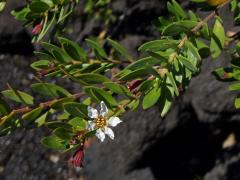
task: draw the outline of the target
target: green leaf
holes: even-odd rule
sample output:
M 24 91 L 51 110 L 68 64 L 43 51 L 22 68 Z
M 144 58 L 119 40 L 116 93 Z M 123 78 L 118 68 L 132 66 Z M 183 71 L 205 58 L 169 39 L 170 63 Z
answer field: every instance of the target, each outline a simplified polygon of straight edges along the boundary
M 97 96 L 99 100 L 104 101 L 108 107 L 117 106 L 118 104 L 116 100 L 114 100 L 116 99 L 112 97 L 111 94 L 106 91 L 103 90 L 99 88 L 93 88 L 93 93 Z
M 58 5 L 63 4 L 64 0 L 52 0 L 53 3 Z
M 74 97 L 64 97 L 66 98 L 61 98 L 57 100 L 55 100 L 51 106 L 52 109 L 58 109 L 56 110 L 63 109 L 63 104 L 67 103 L 72 102 L 74 101 Z
M 139 99 L 135 99 L 133 100 L 127 105 L 128 107 L 129 108 L 133 111 L 137 109 L 139 105 L 140 101 Z
M 172 3 L 168 2 L 167 5 L 168 11 L 172 13 L 174 15 L 175 15 L 180 18 L 186 18 L 186 15 L 184 11 L 180 5 L 174 0 L 172 0 Z
M 125 70 L 121 71 L 123 72 L 129 70 L 133 70 L 131 71 L 139 69 L 146 66 L 147 65 L 152 65 L 152 66 L 157 64 L 160 63 L 159 60 L 158 60 L 155 58 L 150 57 L 147 57 L 143 58 L 134 62 L 135 63 L 132 63 L 125 68 Z M 120 75 L 121 73 L 121 72 L 119 73 Z
M 189 41 L 186 41 L 184 45 L 184 47 L 188 49 L 188 51 L 190 51 L 192 55 L 190 56 L 193 57 L 197 60 L 201 60 L 201 57 L 199 53 L 197 48 Z
M 239 41 L 236 45 L 236 50 L 239 56 L 240 56 L 240 43 Z
M 160 74 L 157 70 L 158 69 L 156 69 L 152 66 L 148 65 L 147 64 L 145 68 L 148 70 L 149 73 L 153 75 L 153 76 L 161 79 L 161 75 Z
M 234 103 L 236 108 L 239 109 L 240 107 L 240 98 L 238 98 L 240 97 L 236 98 Z
M 12 128 L 13 127 L 7 127 L 5 128 L 1 128 L 0 131 L 0 137 L 2 137 L 8 135 L 13 131 Z
M 200 31 L 200 32 L 204 38 L 209 39 L 210 39 L 210 35 L 211 37 L 210 32 L 210 31 L 207 23 L 205 23 Z
M 221 81 L 222 80 L 226 81 L 227 80 L 231 80 L 233 77 L 233 73 L 229 72 L 227 72 L 225 68 L 218 68 L 214 70 L 213 74 L 217 79 Z
M 62 122 L 56 121 L 52 121 L 50 122 L 46 122 L 45 124 L 48 128 L 53 129 L 59 128 L 63 128 L 71 130 L 72 128 L 73 127 L 69 124 Z
M 167 73 L 167 78 L 168 76 L 169 81 L 173 88 L 176 95 L 179 96 L 179 93 L 178 88 L 176 84 L 176 82 L 174 78 L 172 73 L 170 72 L 171 73 Z
M 42 112 L 42 108 L 41 107 L 37 107 L 39 108 L 36 108 L 31 111 L 27 113 L 22 116 L 22 119 L 28 121 L 32 121 L 36 119 L 40 114 Z
M 33 39 L 34 41 L 37 40 L 35 41 L 40 42 L 41 39 L 45 36 L 52 26 L 54 24 L 55 20 L 55 19 L 57 12 L 54 12 L 50 20 L 48 22 L 48 16 L 46 16 L 44 21 L 42 29 L 40 33 L 40 34 Z
M 198 17 L 197 16 L 192 10 L 188 10 L 188 14 L 190 18 L 190 20 L 197 21 L 198 21 Z
M 67 153 L 72 152 L 70 153 L 74 152 L 81 147 L 81 144 L 77 144 L 73 145 L 67 146 L 69 147 L 65 150 L 61 151 L 61 153 Z
M 86 39 L 86 41 L 89 45 L 90 46 L 96 51 L 98 55 L 99 55 L 103 58 L 107 59 L 107 54 L 106 53 L 99 43 L 100 42 L 95 41 L 97 40 L 90 39 Z
M 166 64 L 168 63 L 168 58 L 167 58 L 163 56 L 158 52 L 159 53 L 155 52 L 148 51 L 148 54 L 154 58 L 157 58 L 155 59 L 159 60 L 160 64 L 163 64 L 161 65 Z
M 61 139 L 58 137 L 54 135 L 46 137 L 44 137 L 41 141 L 41 142 L 45 147 L 50 148 L 56 150 L 64 150 L 66 149 L 66 145 L 67 145 L 66 141 Z
M 143 105 L 143 109 L 147 109 L 151 107 L 155 104 L 156 104 L 161 94 L 161 86 L 160 88 L 159 83 L 160 82 L 156 81 L 153 88 L 152 89 L 148 91 L 148 93 L 144 96 L 142 104 Z
M 166 50 L 170 48 L 175 49 L 177 48 L 177 45 L 179 41 L 175 40 L 167 39 L 161 39 L 163 40 L 158 40 L 150 41 L 146 43 L 145 43 L 138 48 L 139 51 L 151 51 L 153 52 L 158 51 L 162 51 Z
M 86 74 L 80 74 L 76 76 L 73 76 L 76 78 L 81 80 L 82 81 L 83 81 L 88 84 L 101 84 L 105 82 L 109 82 L 112 81 L 108 78 L 100 74 L 88 73 L 84 73 Z
M 4 9 L 6 5 L 6 2 L 0 2 L 0 11 L 1 13 Z
M 72 125 L 74 130 L 77 131 L 81 131 L 85 129 L 86 129 L 86 121 L 83 119 L 79 117 L 76 117 L 74 118 L 69 121 L 68 120 L 68 124 Z
M 34 51 L 34 54 L 38 59 L 43 60 L 53 60 L 53 57 L 49 54 L 41 52 Z
M 4 90 L 6 91 L 2 91 L 3 96 L 16 102 L 25 103 L 29 105 L 32 105 L 34 100 L 34 98 L 30 95 L 26 93 L 21 91 L 17 91 L 18 94 L 17 94 L 12 90 Z
M 232 91 L 240 90 L 240 83 L 236 83 L 234 84 L 233 84 L 229 86 L 229 90 Z
M 182 56 L 178 56 L 179 61 L 188 69 L 193 72 L 193 73 L 198 71 L 196 67 L 186 58 Z
M 51 63 L 47 60 L 41 60 L 37 61 L 31 64 L 31 67 L 36 70 L 39 70 L 49 68 L 50 64 Z
M 30 8 L 32 12 L 37 13 L 41 13 L 46 11 L 50 9 L 49 5 L 41 1 L 34 1 L 30 4 Z
M 226 70 L 227 72 L 227 70 L 231 72 L 234 72 L 232 73 L 227 73 L 225 74 L 225 78 L 231 78 L 231 75 L 229 74 L 232 74 L 232 76 L 235 80 L 239 81 L 240 79 L 240 67 L 237 65 L 231 64 L 232 68 L 233 69 L 225 68 Z
M 93 90 L 90 88 L 85 88 L 84 90 L 87 95 L 88 95 L 90 99 L 88 101 L 92 102 L 96 102 L 99 103 L 100 101 L 98 97 L 97 98 L 96 94 L 94 94 Z
M 154 88 L 154 85 L 155 81 L 153 80 L 147 80 L 143 82 L 139 87 L 139 91 L 141 92 L 145 92 L 149 91 L 153 86 Z
M 160 103 L 160 107 L 162 108 L 161 116 L 164 117 L 170 109 L 171 105 L 172 105 L 174 93 L 174 89 L 171 87 L 165 84 L 166 85 L 162 87 L 162 89 L 161 96 L 159 100 Z
M 110 45 L 111 43 L 111 45 L 114 49 L 115 51 L 119 52 L 122 56 L 131 61 L 132 61 L 133 58 L 132 57 L 128 52 L 122 45 L 115 41 L 109 38 L 107 40 Z
M 135 79 L 142 77 L 147 77 L 145 76 L 149 75 L 149 71 L 145 68 L 140 68 L 142 69 L 138 69 L 134 71 L 128 73 L 120 78 L 120 80 L 127 81 Z
M 60 22 L 65 20 L 73 11 L 74 7 L 70 7 L 72 8 L 70 9 L 65 8 L 67 9 L 65 13 L 65 10 L 63 5 L 61 8 L 57 22 L 58 25 Z
M 3 100 L 0 96 L 0 117 L 2 117 L 6 115 L 10 112 L 10 108 L 8 104 L 7 104 L 5 100 Z
M 47 4 L 48 4 L 49 7 L 53 7 L 54 5 L 53 1 L 51 0 L 40 0 L 43 2 Z
M 107 92 L 99 88 L 95 87 L 85 87 L 84 90 L 87 94 L 89 94 L 89 90 L 93 91 L 92 92 L 98 100 L 98 102 L 100 101 L 104 101 L 108 107 L 117 106 L 118 104 L 116 100 Z
M 75 60 L 82 61 L 86 61 L 87 59 L 87 53 L 76 43 L 67 39 L 62 37 L 58 37 L 59 40 L 63 46 L 63 47 L 65 50 L 69 55 L 70 56 Z
M 199 53 L 202 58 L 207 58 L 210 54 L 210 49 L 208 45 L 207 45 L 202 41 L 198 39 L 196 39 L 196 48 L 197 48 Z
M 35 123 L 37 123 L 37 127 L 40 127 L 44 125 L 46 121 L 46 119 L 49 113 L 49 111 L 48 111 L 42 115 L 35 120 Z
M 84 64 L 84 65 L 80 71 L 79 69 L 79 73 L 89 73 L 94 71 L 102 66 L 103 64 L 95 63 L 91 64 Z M 105 65 L 105 62 L 104 64 Z
M 220 56 L 222 50 L 224 46 L 225 40 L 225 32 L 223 27 L 222 24 L 219 19 L 216 19 L 213 29 L 213 31 L 210 44 L 210 48 L 212 55 L 213 58 L 218 58 L 216 57 Z
M 23 7 L 25 8 L 18 9 L 11 11 L 11 13 L 15 18 L 17 20 L 22 21 L 26 21 L 27 19 L 26 20 L 27 15 L 32 11 L 28 8 L 30 7 Z
M 184 33 L 189 32 L 199 23 L 197 21 L 187 20 L 182 20 L 180 21 L 174 22 L 165 27 L 162 32 L 162 35 L 167 36 L 174 36 L 179 35 L 184 32 Z
M 45 49 L 54 56 L 56 60 L 62 63 L 69 62 L 73 59 L 64 51 L 60 48 L 52 44 L 46 42 L 42 42 L 42 45 L 44 49 Z
M 96 135 L 96 130 L 92 130 L 94 131 L 90 131 L 85 134 L 85 136 L 86 138 L 93 137 Z
M 212 58 L 216 58 L 220 56 L 221 54 L 221 50 L 222 50 L 220 46 L 218 44 L 214 38 L 211 38 L 210 48 L 211 52 Z
M 66 140 L 70 140 L 74 134 L 68 129 L 66 129 L 61 127 L 56 129 L 53 131 L 53 133 L 54 135 L 61 139 Z
M 32 88 L 34 92 L 44 95 L 52 97 L 71 96 L 71 95 L 68 91 L 61 87 L 54 84 L 46 83 L 35 83 L 37 84 L 32 84 L 31 87 Z
M 69 120 L 70 116 L 71 115 L 67 112 L 63 112 L 63 113 L 57 116 L 57 120 L 61 121 L 68 120 Z
M 223 26 L 222 23 L 219 18 L 217 18 L 214 25 L 213 30 L 213 35 L 215 35 L 219 41 L 220 44 L 222 48 L 224 47 L 225 39 L 225 31 Z
M 103 83 L 105 87 L 106 87 L 113 92 L 118 94 L 122 94 L 127 96 L 131 96 L 131 92 L 125 87 L 119 84 L 112 82 L 106 82 L 104 83 Z
M 101 74 L 99 73 L 104 73 L 109 70 L 113 68 L 115 65 L 112 63 L 101 63 L 101 67 L 98 68 L 93 71 L 92 72 L 92 73 L 96 73 Z
M 69 102 L 71 103 L 65 103 L 63 106 L 66 112 L 68 112 L 70 115 L 79 117 L 84 118 L 88 118 L 87 106 L 83 104 L 74 102 Z

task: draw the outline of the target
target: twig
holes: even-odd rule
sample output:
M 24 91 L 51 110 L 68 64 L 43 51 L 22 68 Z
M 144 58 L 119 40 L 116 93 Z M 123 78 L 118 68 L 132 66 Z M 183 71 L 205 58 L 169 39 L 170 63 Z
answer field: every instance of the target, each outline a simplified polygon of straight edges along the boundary
M 15 109 L 10 112 L 9 115 L 6 116 L 12 115 L 23 114 L 31 111 L 35 108 L 31 108 L 27 106 L 19 109 Z M 50 108 L 56 101 L 63 99 L 64 98 L 59 98 L 61 99 L 56 99 L 41 103 L 36 107 L 46 108 Z M 70 96 L 68 97 L 71 97 L 75 99 L 79 98 L 85 95 L 84 93 L 80 92 L 81 93 L 77 93 Z
M 222 9 L 222 8 L 230 2 L 230 0 L 227 1 L 219 6 L 211 13 L 207 16 L 201 21 L 192 29 L 190 33 L 194 33 L 193 34 L 200 30 L 206 23 L 218 14 L 218 10 Z M 188 38 L 189 34 L 188 34 L 184 36 L 180 42 L 178 46 L 178 49 L 181 49 L 184 45 Z

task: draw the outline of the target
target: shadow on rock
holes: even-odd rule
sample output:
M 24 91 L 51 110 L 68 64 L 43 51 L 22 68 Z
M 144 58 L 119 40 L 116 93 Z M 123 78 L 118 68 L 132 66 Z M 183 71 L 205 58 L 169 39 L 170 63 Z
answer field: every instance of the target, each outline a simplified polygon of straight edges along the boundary
M 179 110 L 179 119 L 182 123 L 175 129 L 170 132 L 163 138 L 159 138 L 159 140 L 145 151 L 141 159 L 137 160 L 135 164 L 135 168 L 138 169 L 149 167 L 152 171 L 156 179 L 167 180 L 173 180 L 177 179 L 192 180 L 197 179 L 198 177 L 202 178 L 212 167 L 214 167 L 217 156 L 221 153 L 222 145 L 224 140 L 230 132 L 236 132 L 240 130 L 240 124 L 235 123 L 233 124 L 223 125 L 220 127 L 216 124 L 212 125 L 212 126 L 206 123 L 199 122 L 198 118 L 192 106 L 188 106 L 183 109 Z M 235 168 L 240 169 L 237 165 L 232 164 L 232 171 L 236 172 Z

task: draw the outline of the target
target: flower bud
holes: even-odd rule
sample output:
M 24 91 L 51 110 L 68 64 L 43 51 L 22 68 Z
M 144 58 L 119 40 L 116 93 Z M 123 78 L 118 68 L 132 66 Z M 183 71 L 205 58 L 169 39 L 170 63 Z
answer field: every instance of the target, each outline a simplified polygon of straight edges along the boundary
M 81 147 L 80 147 L 68 161 L 69 164 L 75 167 L 79 167 L 83 168 L 84 166 L 83 167 L 84 154 L 84 150 L 83 146 Z
M 128 89 L 132 92 L 141 84 L 143 80 L 138 79 L 136 80 L 131 81 L 128 85 Z
M 38 35 L 41 31 L 43 26 L 40 22 L 40 24 L 38 24 L 33 28 L 32 32 L 34 35 Z

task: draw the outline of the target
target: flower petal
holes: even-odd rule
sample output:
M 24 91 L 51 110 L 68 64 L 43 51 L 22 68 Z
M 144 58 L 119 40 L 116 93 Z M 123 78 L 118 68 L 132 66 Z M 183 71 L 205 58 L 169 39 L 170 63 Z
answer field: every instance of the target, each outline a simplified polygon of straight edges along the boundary
M 91 131 L 94 130 L 94 129 L 96 125 L 93 121 L 88 121 L 86 124 L 86 129 Z
M 88 115 L 90 118 L 94 118 L 93 119 L 98 117 L 98 111 L 94 108 L 93 108 L 90 106 L 88 106 Z
M 118 117 L 110 117 L 108 121 L 108 125 L 109 125 L 113 127 L 117 126 L 118 124 L 122 122 Z
M 100 129 L 99 128 L 96 132 L 97 139 L 98 137 L 102 143 L 103 142 L 105 138 L 105 133 Z
M 114 133 L 111 128 L 107 127 L 104 128 L 104 133 L 108 135 L 113 141 L 114 138 Z
M 100 103 L 101 110 L 100 108 L 100 114 L 103 118 L 108 112 L 108 109 L 104 102 L 102 100 Z

